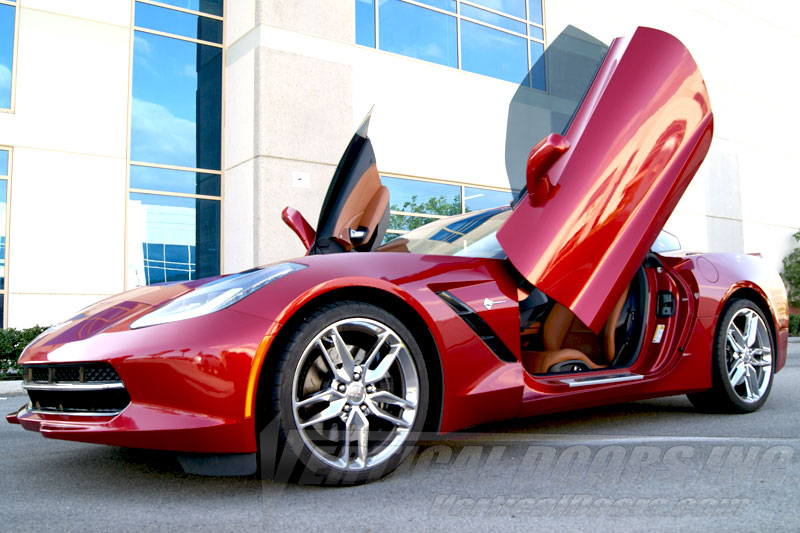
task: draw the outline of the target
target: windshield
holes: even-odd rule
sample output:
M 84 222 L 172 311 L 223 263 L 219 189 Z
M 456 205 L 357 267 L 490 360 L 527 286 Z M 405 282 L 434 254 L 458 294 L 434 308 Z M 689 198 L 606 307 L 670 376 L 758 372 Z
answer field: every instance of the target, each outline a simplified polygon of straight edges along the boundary
M 445 255 L 503 259 L 505 255 L 496 238 L 496 233 L 511 213 L 510 207 L 505 206 L 472 213 L 444 218 L 418 228 L 388 242 L 377 249 L 378 252 L 402 252 L 420 254 Z

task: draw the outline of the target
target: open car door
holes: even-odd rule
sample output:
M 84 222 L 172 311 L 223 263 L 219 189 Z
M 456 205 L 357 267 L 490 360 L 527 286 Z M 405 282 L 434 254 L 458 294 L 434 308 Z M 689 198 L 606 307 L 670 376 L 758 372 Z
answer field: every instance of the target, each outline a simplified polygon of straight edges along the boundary
M 317 226 L 315 240 L 308 254 L 317 254 L 343 252 L 353 249 L 360 251 L 370 251 L 380 245 L 388 225 L 389 209 L 389 191 L 381 182 L 377 169 L 375 155 L 367 131 L 372 111 L 369 112 L 348 145 L 338 165 L 326 195 Z
M 564 136 L 552 135 L 536 146 L 529 160 L 527 184 L 512 213 L 496 237 L 515 268 L 533 285 L 571 310 L 584 323 L 597 333 L 630 281 L 706 155 L 712 138 L 713 119 L 706 87 L 698 67 L 682 43 L 667 33 L 648 28 L 638 28 L 632 37 L 615 39 Z

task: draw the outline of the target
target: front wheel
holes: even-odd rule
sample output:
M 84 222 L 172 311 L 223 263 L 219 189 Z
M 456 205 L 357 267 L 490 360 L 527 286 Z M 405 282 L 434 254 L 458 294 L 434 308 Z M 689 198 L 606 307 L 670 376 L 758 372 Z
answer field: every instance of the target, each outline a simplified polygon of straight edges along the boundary
M 277 372 L 273 400 L 276 418 L 280 425 L 279 440 L 284 453 L 290 453 L 318 482 L 352 484 L 375 479 L 395 469 L 409 452 L 423 426 L 428 402 L 428 381 L 425 363 L 418 346 L 410 332 L 396 317 L 379 307 L 361 302 L 339 302 L 322 307 L 307 318 L 287 343 Z
M 743 413 L 756 411 L 764 404 L 770 392 L 774 370 L 774 347 L 773 338 L 762 311 L 755 303 L 747 299 L 737 299 L 730 302 L 726 307 L 720 319 L 714 340 L 714 351 L 712 355 L 712 390 L 688 395 L 693 404 L 699 408 L 718 412 Z

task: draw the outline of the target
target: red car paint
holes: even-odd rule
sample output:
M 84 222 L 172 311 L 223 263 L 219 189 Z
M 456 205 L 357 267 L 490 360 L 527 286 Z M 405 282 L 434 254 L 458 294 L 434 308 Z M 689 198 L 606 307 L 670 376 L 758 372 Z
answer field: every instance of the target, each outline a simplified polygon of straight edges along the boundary
M 292 320 L 324 300 L 362 299 L 385 306 L 402 317 L 414 317 L 418 342 L 433 346 L 430 376 L 441 376 L 441 383 L 431 382 L 432 406 L 428 413 L 443 433 L 494 420 L 708 389 L 711 385 L 712 341 L 724 304 L 742 294 L 762 305 L 776 335 L 776 371 L 785 365 L 788 335 L 788 307 L 781 279 L 757 257 L 739 255 L 656 256 L 644 269 L 649 289 L 647 320 L 641 352 L 628 371 L 643 376 L 636 381 L 569 387 L 565 374 L 531 375 L 522 367 L 519 334 L 520 273 L 544 293 L 567 306 L 596 331 L 602 327 L 609 310 L 640 267 L 654 239 L 708 150 L 713 119 L 702 78 L 685 48 L 673 38 L 655 30 L 641 29 L 630 39 L 616 41 L 568 131 L 561 156 L 538 181 L 547 180 L 546 197 L 530 202 L 525 195 L 497 237 L 510 260 L 378 252 L 336 253 L 310 256 L 293 261 L 307 266 L 275 281 L 226 309 L 199 317 L 132 330 L 132 322 L 200 285 L 203 281 L 142 288 L 106 300 L 84 311 L 68 325 L 35 341 L 19 360 L 26 368 L 44 364 L 104 361 L 113 365 L 131 398 L 130 404 L 115 416 L 79 416 L 21 410 L 6 418 L 46 437 L 123 446 L 206 453 L 255 453 L 258 390 L 272 386 L 268 369 L 280 355 L 282 336 L 291 332 Z M 447 291 L 469 306 L 496 334 L 515 359 L 503 362 L 437 293 Z M 676 298 L 677 310 L 670 318 L 655 318 L 656 293 L 669 290 Z M 284 216 L 303 230 L 298 233 L 310 249 L 313 230 L 294 212 Z M 660 342 L 650 342 L 658 325 L 665 328 Z M 610 368 L 595 375 L 620 372 Z

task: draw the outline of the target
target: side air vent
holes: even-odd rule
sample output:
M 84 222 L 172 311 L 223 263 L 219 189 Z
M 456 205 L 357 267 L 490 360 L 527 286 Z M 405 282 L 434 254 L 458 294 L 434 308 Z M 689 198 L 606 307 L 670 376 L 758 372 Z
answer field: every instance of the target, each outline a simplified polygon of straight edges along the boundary
M 435 293 L 455 311 L 458 316 L 467 324 L 486 345 L 501 361 L 511 363 L 518 362 L 518 360 L 487 323 L 470 307 L 447 291 Z

